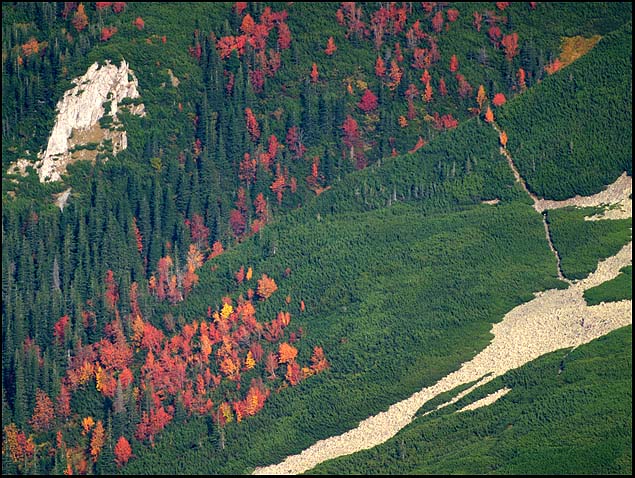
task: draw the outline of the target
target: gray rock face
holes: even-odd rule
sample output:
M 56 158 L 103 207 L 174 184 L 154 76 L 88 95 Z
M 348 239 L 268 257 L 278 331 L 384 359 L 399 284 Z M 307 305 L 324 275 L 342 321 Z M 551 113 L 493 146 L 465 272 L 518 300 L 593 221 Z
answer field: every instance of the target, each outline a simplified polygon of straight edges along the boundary
M 40 161 L 36 165 L 41 182 L 58 181 L 72 158 L 69 150 L 72 145 L 68 142 L 75 132 L 83 132 L 92 129 L 105 114 L 111 116 L 114 124 L 118 123 L 117 115 L 122 100 L 126 98 L 139 98 L 138 81 L 125 60 L 118 68 L 108 61 L 101 67 L 95 62 L 83 76 L 74 80 L 75 87 L 67 91 L 57 105 L 58 114 L 45 151 L 39 154 Z M 120 136 L 119 144 L 114 148 L 113 155 L 127 147 L 127 138 L 124 130 Z M 141 116 L 145 115 L 143 105 L 135 105 L 130 111 Z M 106 102 L 110 102 L 109 111 L 105 110 Z

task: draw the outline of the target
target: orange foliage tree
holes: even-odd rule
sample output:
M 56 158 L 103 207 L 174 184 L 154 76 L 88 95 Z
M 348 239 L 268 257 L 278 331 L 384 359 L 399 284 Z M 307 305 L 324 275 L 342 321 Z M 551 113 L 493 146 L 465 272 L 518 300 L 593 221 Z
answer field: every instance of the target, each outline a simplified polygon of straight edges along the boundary
M 265 274 L 263 274 L 261 279 L 258 280 L 257 293 L 261 299 L 261 300 L 265 300 L 269 298 L 277 289 L 277 285 L 274 279 L 269 277 Z
M 27 439 L 25 433 L 18 430 L 15 424 L 12 423 L 4 427 L 5 438 L 8 449 L 9 455 L 12 461 L 17 464 L 22 464 L 33 457 L 35 452 L 35 444 L 32 438 Z M 3 443 L 3 453 L 5 448 Z
M 494 116 L 492 111 L 490 107 L 488 105 L 485 115 L 485 121 L 488 123 L 493 123 L 494 119 Z
M 377 77 L 382 78 L 383 78 L 386 73 L 386 67 L 384 62 L 382 58 L 378 56 L 375 65 L 375 73 Z
M 505 131 L 501 131 L 499 138 L 500 142 L 503 147 L 507 147 L 506 146 L 508 139 L 507 135 Z
M 294 361 L 298 353 L 298 349 L 294 347 L 285 342 L 285 343 L 280 344 L 279 348 L 278 357 L 278 363 L 289 363 L 292 361 Z
M 98 420 L 94 428 L 90 444 L 90 453 L 94 462 L 96 462 L 98 458 L 102 448 L 105 442 L 105 431 L 101 420 Z
M 45 431 L 49 429 L 54 419 L 54 410 L 53 403 L 47 394 L 40 389 L 37 389 L 36 394 L 36 401 L 33 414 L 29 422 L 33 429 L 37 432 Z
M 73 27 L 79 32 L 86 28 L 88 24 L 88 18 L 85 12 L 85 9 L 82 3 L 80 3 L 73 17 L 72 22 Z
M 452 55 L 452 56 L 450 60 L 450 64 L 449 68 L 452 73 L 453 71 L 453 73 L 457 71 L 459 67 L 459 62 L 457 57 L 455 56 L 457 55 Z
M 315 346 L 313 350 L 313 354 L 311 357 L 311 369 L 316 373 L 318 373 L 329 368 L 329 364 L 326 358 L 322 347 Z
M 325 54 L 326 54 L 330 56 L 331 55 L 337 50 L 337 46 L 336 46 L 333 38 L 332 36 L 328 38 L 326 50 L 325 48 Z

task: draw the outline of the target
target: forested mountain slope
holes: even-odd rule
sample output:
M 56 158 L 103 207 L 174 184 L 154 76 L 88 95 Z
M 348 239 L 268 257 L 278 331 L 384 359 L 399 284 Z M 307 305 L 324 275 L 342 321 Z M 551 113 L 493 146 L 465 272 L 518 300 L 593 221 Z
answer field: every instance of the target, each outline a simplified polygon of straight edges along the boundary
M 628 169 L 630 140 L 606 156 L 609 138 L 629 136 L 630 89 L 623 79 L 630 74 L 631 4 L 472 3 L 466 4 L 168 3 L 3 3 L 3 308 L 3 473 L 243 473 L 296 453 L 320 439 L 337 434 L 451 372 L 489 343 L 491 325 L 540 290 L 562 287 L 541 220 L 499 150 L 499 136 L 489 123 L 491 113 L 510 136 L 508 146 L 534 193 L 552 198 L 597 191 Z M 117 154 L 98 148 L 93 160 L 70 164 L 61 181 L 41 183 L 34 170 L 23 176 L 8 171 L 19 160 L 35 163 L 54 124 L 56 103 L 93 62 L 128 62 L 136 77 L 146 116 L 120 113 L 128 147 Z M 548 135 L 531 121 L 541 116 L 541 101 L 551 109 L 556 98 L 563 113 L 550 123 L 558 132 L 553 147 L 540 151 L 545 170 L 530 165 L 534 138 L 551 145 Z M 557 71 L 561 37 L 602 35 L 600 42 L 581 59 Z M 595 258 L 605 257 L 629 238 L 621 229 L 607 249 L 582 252 Z M 586 72 L 591 65 L 602 79 L 603 93 L 585 110 L 595 79 Z M 582 138 L 564 160 L 561 142 L 573 126 Z M 595 139 L 602 147 L 596 155 L 576 155 Z M 572 126 L 566 116 L 578 108 L 590 113 Z M 588 120 L 598 112 L 620 119 L 614 122 Z M 566 163 L 570 161 L 594 172 L 588 178 Z M 63 191 L 69 196 L 63 210 L 54 203 Z

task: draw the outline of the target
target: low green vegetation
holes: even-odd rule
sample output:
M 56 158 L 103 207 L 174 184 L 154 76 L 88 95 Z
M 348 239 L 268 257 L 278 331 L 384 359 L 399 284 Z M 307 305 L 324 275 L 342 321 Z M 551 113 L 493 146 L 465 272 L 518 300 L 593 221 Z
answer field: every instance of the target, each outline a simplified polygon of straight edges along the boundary
M 425 417 L 419 418 L 389 441 L 372 449 L 326 462 L 311 470 L 310 474 L 476 474 L 543 474 L 547 475 L 604 474 L 632 474 L 632 327 L 628 326 L 573 350 L 565 349 L 551 353 L 508 373 L 471 393 L 453 405 Z M 466 405 L 504 387 L 512 388 L 510 392 L 493 404 L 473 411 L 453 413 Z
M 600 210 L 596 208 L 579 208 L 570 207 L 566 208 L 547 211 L 547 220 L 550 226 L 550 230 L 553 243 L 560 256 L 563 275 L 570 279 L 582 279 L 595 270 L 599 261 L 615 254 L 631 239 L 632 235 L 631 229 L 632 223 L 631 219 L 590 221 L 583 220 L 587 216 L 591 216 Z
M 584 297 L 588 305 L 596 305 L 602 302 L 613 302 L 627 299 L 632 300 L 632 266 L 627 266 L 622 268 L 619 275 L 613 279 L 593 288 L 589 289 L 584 292 Z

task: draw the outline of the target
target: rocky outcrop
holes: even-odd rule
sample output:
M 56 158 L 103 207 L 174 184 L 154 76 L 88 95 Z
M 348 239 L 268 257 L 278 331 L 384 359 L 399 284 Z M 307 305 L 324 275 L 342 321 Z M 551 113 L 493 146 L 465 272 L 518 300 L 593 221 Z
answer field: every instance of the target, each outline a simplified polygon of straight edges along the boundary
M 88 143 L 82 141 L 82 134 L 92 143 L 102 144 L 105 139 L 113 140 L 113 155 L 127 147 L 127 139 L 125 131 L 119 131 L 120 124 L 116 114 L 123 108 L 120 104 L 126 98 L 139 98 L 138 81 L 127 62 L 123 60 L 118 68 L 107 61 L 101 68 L 98 63 L 94 63 L 83 76 L 74 80 L 75 87 L 67 91 L 57 105 L 58 114 L 45 151 L 41 152 L 36 166 L 41 182 L 58 181 L 69 163 L 82 158 L 72 154 L 71 148 L 80 148 Z M 145 115 L 143 104 L 125 106 L 134 114 Z M 99 128 L 99 121 L 106 115 L 112 118 L 111 128 L 106 129 Z

